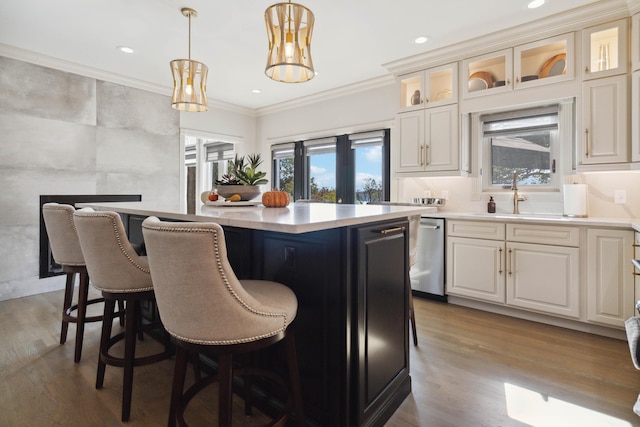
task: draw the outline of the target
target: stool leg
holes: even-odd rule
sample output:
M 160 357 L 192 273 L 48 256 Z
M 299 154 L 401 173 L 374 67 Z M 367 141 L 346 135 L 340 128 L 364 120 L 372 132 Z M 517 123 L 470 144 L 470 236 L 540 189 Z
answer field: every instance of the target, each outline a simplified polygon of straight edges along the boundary
M 103 316 L 103 321 L 99 354 L 96 382 L 96 389 L 100 389 L 103 385 L 106 366 L 104 359 L 106 356 L 108 349 L 108 342 L 110 338 L 112 329 L 113 317 L 115 304 L 115 300 L 109 298 L 105 298 Z
M 60 344 L 64 344 L 66 341 L 68 331 L 68 327 L 69 323 L 66 319 L 67 311 L 72 304 L 74 288 L 74 273 L 66 272 L 66 279 L 64 299 L 63 307 L 62 320 L 61 332 L 60 339 Z
M 184 390 L 184 386 L 187 366 L 189 355 L 187 350 L 181 346 L 177 344 L 172 390 L 169 415 L 168 423 L 168 427 L 175 427 L 176 425 L 177 410 L 181 404 L 182 395 Z M 195 351 L 193 354 L 198 355 Z
M 231 427 L 232 411 L 232 379 L 233 375 L 232 368 L 232 354 L 219 354 L 219 394 L 218 423 L 219 427 Z
M 89 286 L 89 277 L 87 272 L 85 271 L 79 273 L 79 293 L 77 311 L 76 335 L 74 360 L 77 364 L 81 358 L 83 343 L 83 338 L 86 315 Z
M 295 413 L 296 413 L 296 425 L 300 427 L 304 426 L 305 421 L 304 416 L 303 404 L 300 385 L 299 368 L 297 358 L 294 335 L 293 331 L 288 331 L 285 338 L 286 344 L 290 383 L 291 391 L 293 396 Z
M 135 356 L 136 340 L 139 318 L 139 301 L 127 301 L 126 315 L 125 320 L 125 342 L 124 365 L 123 388 L 122 413 L 122 422 L 127 421 L 130 415 L 133 380 L 134 360 Z
M 409 294 L 409 299 L 410 325 L 412 330 L 414 346 L 418 346 L 418 340 L 416 328 L 415 314 L 413 304 L 413 296 L 410 289 Z

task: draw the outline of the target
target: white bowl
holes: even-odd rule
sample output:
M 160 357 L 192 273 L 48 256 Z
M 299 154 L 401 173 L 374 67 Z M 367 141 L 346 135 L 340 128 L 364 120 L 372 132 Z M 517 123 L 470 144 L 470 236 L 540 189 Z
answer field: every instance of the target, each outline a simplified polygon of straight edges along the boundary
M 240 195 L 242 201 L 249 201 L 255 198 L 261 194 L 261 190 L 259 186 L 243 185 L 228 185 L 222 184 L 216 186 L 217 191 L 219 195 L 224 198 L 228 198 L 235 194 Z

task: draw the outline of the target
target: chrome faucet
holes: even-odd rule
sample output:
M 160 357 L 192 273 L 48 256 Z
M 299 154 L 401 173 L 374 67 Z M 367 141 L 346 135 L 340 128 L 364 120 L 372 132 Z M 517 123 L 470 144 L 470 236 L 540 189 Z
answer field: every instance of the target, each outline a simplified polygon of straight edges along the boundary
M 513 181 L 511 190 L 513 190 L 513 214 L 519 214 L 519 202 L 521 201 L 525 201 L 527 200 L 525 196 L 521 196 L 518 194 L 517 179 L 517 174 L 515 171 L 513 174 Z

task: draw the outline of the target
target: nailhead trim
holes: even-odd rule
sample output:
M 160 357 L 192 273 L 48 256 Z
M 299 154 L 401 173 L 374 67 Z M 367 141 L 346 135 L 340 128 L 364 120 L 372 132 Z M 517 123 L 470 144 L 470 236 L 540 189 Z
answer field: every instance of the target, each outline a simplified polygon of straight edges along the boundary
M 216 345 L 227 345 L 245 343 L 255 341 L 273 336 L 287 329 L 287 317 L 286 313 L 281 313 L 265 312 L 257 310 L 251 307 L 233 290 L 225 273 L 222 267 L 222 263 L 219 251 L 218 231 L 207 228 L 196 228 L 176 229 L 172 227 L 164 226 L 155 226 L 143 225 L 143 227 L 151 230 L 172 232 L 183 233 L 181 232 L 194 233 L 212 233 L 214 238 L 214 252 L 216 259 L 216 264 L 227 289 L 232 296 L 238 301 L 243 308 L 254 314 L 267 317 L 278 317 L 282 316 L 284 319 L 284 323 L 283 327 L 270 333 L 238 340 L 211 341 L 201 340 L 197 340 L 190 338 L 181 336 L 168 330 L 173 336 L 183 341 L 195 344 Z

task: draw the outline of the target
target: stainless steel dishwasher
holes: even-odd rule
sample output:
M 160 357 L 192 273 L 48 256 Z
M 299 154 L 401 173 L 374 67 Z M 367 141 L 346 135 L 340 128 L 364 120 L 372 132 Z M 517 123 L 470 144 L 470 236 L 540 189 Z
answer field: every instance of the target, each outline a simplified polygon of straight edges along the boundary
M 411 286 L 415 295 L 446 302 L 445 287 L 445 220 L 438 218 L 422 217 L 418 234 L 418 241 L 416 262 L 410 269 Z

